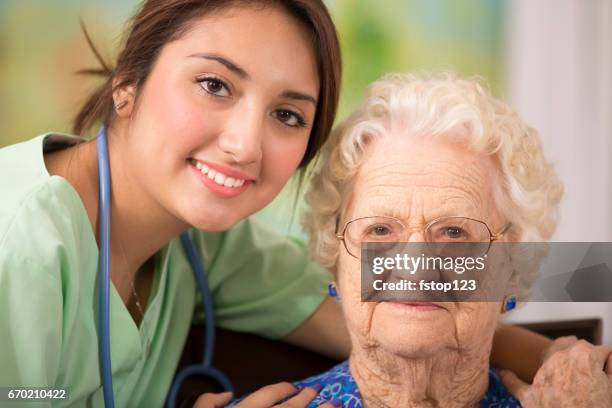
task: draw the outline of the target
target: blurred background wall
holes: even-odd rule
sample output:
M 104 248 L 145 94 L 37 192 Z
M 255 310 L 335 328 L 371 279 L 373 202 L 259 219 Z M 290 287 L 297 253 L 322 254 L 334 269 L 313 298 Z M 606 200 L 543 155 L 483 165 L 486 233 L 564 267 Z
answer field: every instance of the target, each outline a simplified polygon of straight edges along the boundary
M 326 0 L 341 36 L 344 64 L 340 119 L 358 104 L 366 85 L 387 71 L 408 71 L 432 69 L 449 69 L 486 78 L 495 94 L 508 100 L 531 125 L 539 129 L 549 158 L 554 163 L 566 186 L 559 227 L 555 239 L 559 241 L 612 241 L 612 12 L 612 1 L 604 0 Z M 52 130 L 68 132 L 72 118 L 87 94 L 96 84 L 95 80 L 75 75 L 78 69 L 98 67 L 81 33 L 79 19 L 83 20 L 96 44 L 108 60 L 112 60 L 118 49 L 123 24 L 138 5 L 136 0 L 53 0 L 0 0 L 0 147 Z M 596 317 L 604 318 L 604 341 L 612 345 L 612 305 L 602 303 L 532 304 L 512 315 L 513 320 L 525 321 Z M 299 210 L 294 210 L 295 185 L 290 185 L 277 200 L 256 216 L 274 225 L 281 231 L 299 234 Z
M 608 0 L 513 0 L 508 3 L 505 18 L 507 22 L 504 43 L 504 86 L 510 102 L 515 106 L 525 119 L 540 131 L 546 153 L 551 160 L 556 163 L 556 168 L 565 185 L 565 194 L 561 207 L 561 220 L 554 239 L 558 241 L 612 241 L 612 2 Z M 558 320 L 598 316 L 604 318 L 603 335 L 605 344 L 612 344 L 612 305 L 607 303 L 531 303 L 509 317 L 516 321 Z

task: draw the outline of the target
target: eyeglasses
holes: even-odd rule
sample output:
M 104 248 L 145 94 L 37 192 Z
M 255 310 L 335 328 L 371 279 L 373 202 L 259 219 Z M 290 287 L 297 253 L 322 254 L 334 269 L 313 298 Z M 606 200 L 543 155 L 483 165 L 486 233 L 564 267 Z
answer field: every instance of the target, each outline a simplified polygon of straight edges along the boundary
M 487 253 L 492 242 L 500 239 L 512 227 L 510 222 L 498 233 L 493 234 L 485 222 L 470 218 L 458 216 L 441 217 L 431 221 L 424 227 L 408 228 L 398 218 L 382 216 L 372 216 L 355 219 L 346 223 L 341 231 L 336 233 L 336 237 L 344 242 L 344 246 L 349 254 L 356 258 L 360 259 L 362 243 L 376 243 L 379 251 L 389 251 L 397 244 L 401 242 L 408 242 L 411 231 L 421 232 L 429 250 L 437 256 L 481 256 Z

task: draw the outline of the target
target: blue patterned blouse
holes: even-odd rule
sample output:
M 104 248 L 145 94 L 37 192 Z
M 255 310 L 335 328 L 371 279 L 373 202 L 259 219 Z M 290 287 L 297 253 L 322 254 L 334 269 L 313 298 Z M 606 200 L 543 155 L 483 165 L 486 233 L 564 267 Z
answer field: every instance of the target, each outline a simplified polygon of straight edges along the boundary
M 358 387 L 349 370 L 348 361 L 346 361 L 337 365 L 327 372 L 293 383 L 299 389 L 318 385 L 323 387 L 315 399 L 309 404 L 307 408 L 315 408 L 328 401 L 338 400 L 342 402 L 342 408 L 363 408 L 362 400 Z M 519 402 L 511 396 L 502 383 L 500 378 L 496 370 L 492 368 L 489 371 L 489 384 L 488 389 L 480 403 L 480 408 L 520 408 L 521 406 Z M 228 406 L 233 407 L 239 400 Z
M 307 408 L 313 408 L 327 401 L 335 400 L 342 400 L 342 408 L 362 408 L 363 406 L 360 393 L 356 383 L 349 371 L 348 361 L 339 364 L 323 374 L 317 375 L 293 384 L 300 389 L 318 384 L 324 387 L 318 395 Z M 513 408 L 520 407 L 520 403 L 511 396 L 502 383 L 495 369 L 491 368 L 489 371 L 489 386 L 487 391 L 480 403 L 480 408 Z

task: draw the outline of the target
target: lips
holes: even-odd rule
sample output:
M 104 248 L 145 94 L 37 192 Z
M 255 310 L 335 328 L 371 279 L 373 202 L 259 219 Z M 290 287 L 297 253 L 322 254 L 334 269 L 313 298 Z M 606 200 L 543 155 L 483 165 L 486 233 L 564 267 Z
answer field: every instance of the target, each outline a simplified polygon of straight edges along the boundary
M 194 159 L 190 159 L 191 163 L 192 164 L 205 175 L 218 184 L 227 187 L 238 187 L 243 185 L 247 181 L 254 181 L 255 178 L 236 170 L 220 165 Z
M 227 187 L 240 187 L 245 183 L 245 179 L 234 178 L 224 174 L 216 171 L 205 164 L 199 163 L 201 162 L 196 162 L 196 168 L 201 171 L 201 173 L 205 175 L 219 185 Z
M 397 301 L 389 302 L 398 306 L 403 307 L 414 310 L 421 311 L 426 311 L 443 310 L 444 308 L 436 303 L 430 302 L 425 302 L 413 301 L 409 302 Z
M 214 193 L 221 197 L 228 198 L 234 197 L 240 194 L 247 189 L 250 185 L 254 183 L 254 178 L 238 171 L 221 166 L 192 159 L 189 160 L 190 167 L 204 185 Z

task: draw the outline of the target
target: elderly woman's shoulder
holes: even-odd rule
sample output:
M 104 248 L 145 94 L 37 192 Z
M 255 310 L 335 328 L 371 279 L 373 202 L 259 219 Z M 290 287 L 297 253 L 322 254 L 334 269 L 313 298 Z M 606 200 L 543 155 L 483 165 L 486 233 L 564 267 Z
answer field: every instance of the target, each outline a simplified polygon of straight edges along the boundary
M 504 385 L 497 370 L 493 367 L 489 369 L 489 384 L 488 389 L 483 398 L 480 406 L 487 408 L 503 407 L 514 408 L 521 407 L 520 402 L 513 397 Z
M 316 407 L 328 401 L 342 401 L 342 407 L 353 408 L 360 408 L 363 406 L 360 393 L 356 382 L 350 373 L 348 361 L 344 361 L 325 372 L 294 383 L 297 389 L 302 389 L 308 387 L 322 389 L 308 407 Z

